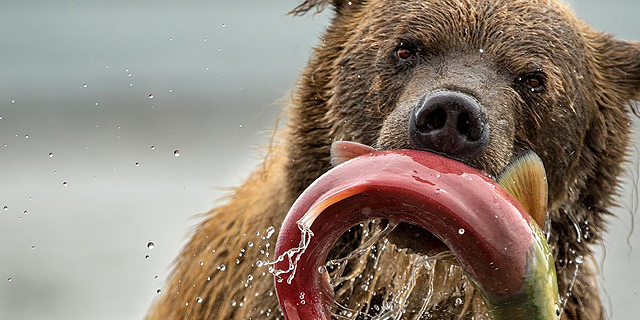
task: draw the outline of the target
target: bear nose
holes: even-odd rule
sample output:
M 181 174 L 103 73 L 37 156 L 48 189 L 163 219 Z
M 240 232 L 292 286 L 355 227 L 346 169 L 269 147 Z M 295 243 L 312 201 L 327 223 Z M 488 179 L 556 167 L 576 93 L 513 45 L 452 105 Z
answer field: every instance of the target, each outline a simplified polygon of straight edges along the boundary
M 466 160 L 480 153 L 487 147 L 490 131 L 486 115 L 477 99 L 465 93 L 446 90 L 437 90 L 426 95 L 414 106 L 409 125 L 409 133 L 414 144 L 418 148 L 438 152 L 460 160 Z

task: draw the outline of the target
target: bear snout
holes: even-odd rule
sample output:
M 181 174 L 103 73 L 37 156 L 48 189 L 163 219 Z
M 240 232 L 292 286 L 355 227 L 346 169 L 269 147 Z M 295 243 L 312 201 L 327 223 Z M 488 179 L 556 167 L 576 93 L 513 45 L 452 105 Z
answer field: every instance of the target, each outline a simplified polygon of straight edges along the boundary
M 488 145 L 490 128 L 486 115 L 479 101 L 475 98 L 462 92 L 439 89 L 427 94 L 418 101 L 413 108 L 409 121 L 409 136 L 417 149 L 429 150 L 444 154 L 457 159 L 466 160 L 484 151 Z

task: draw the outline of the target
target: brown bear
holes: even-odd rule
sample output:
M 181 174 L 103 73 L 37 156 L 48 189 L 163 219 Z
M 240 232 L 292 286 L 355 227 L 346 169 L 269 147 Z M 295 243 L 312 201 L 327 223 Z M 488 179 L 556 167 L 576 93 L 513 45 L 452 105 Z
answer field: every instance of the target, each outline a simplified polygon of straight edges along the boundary
M 601 239 L 614 199 L 630 139 L 630 120 L 634 99 L 640 98 L 640 43 L 623 41 L 593 30 L 575 16 L 565 4 L 554 0 L 307 0 L 292 11 L 295 16 L 332 6 L 336 13 L 299 80 L 287 117 L 287 127 L 277 132 L 264 163 L 230 197 L 229 203 L 211 210 L 177 260 L 171 279 L 146 319 L 282 319 L 271 275 L 261 261 L 272 260 L 277 231 L 293 201 L 312 182 L 330 168 L 330 147 L 333 141 L 350 140 L 383 149 L 408 148 L 430 150 L 456 158 L 491 175 L 497 175 L 510 160 L 528 149 L 536 152 L 545 164 L 549 186 L 547 222 L 543 228 L 553 251 L 557 271 L 562 319 L 605 319 L 596 281 L 592 245 Z M 344 270 L 343 279 L 335 288 L 336 300 L 333 312 L 339 319 L 489 319 L 483 302 L 463 271 L 450 259 L 433 259 L 430 268 L 417 267 L 436 241 L 427 231 L 408 225 L 402 225 Z M 332 256 L 341 256 L 357 247 L 376 225 L 372 223 L 350 229 L 333 249 Z

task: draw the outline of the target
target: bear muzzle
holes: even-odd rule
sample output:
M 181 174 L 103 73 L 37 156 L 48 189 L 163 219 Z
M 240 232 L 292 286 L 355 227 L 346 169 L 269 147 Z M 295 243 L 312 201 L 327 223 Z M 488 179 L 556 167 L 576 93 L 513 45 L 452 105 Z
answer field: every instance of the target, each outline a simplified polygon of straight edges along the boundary
M 420 98 L 413 108 L 409 122 L 409 135 L 416 149 L 434 151 L 459 160 L 466 160 L 484 151 L 487 147 L 489 140 L 490 129 L 487 117 L 479 101 L 470 95 L 461 92 L 442 89 L 437 89 Z

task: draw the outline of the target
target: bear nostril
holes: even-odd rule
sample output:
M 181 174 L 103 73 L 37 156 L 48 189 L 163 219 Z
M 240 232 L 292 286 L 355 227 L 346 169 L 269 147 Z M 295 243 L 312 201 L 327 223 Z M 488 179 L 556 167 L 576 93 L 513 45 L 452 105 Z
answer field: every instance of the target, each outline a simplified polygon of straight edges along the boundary
M 471 141 L 477 141 L 481 135 L 481 131 L 479 125 L 474 124 L 470 117 L 468 113 L 462 113 L 458 116 L 457 125 L 457 129 L 460 134 L 464 136 Z
M 418 123 L 418 124 L 423 132 L 426 132 L 439 129 L 443 127 L 446 123 L 447 119 L 447 114 L 445 110 L 441 108 L 437 108 L 426 116 L 422 124 Z

